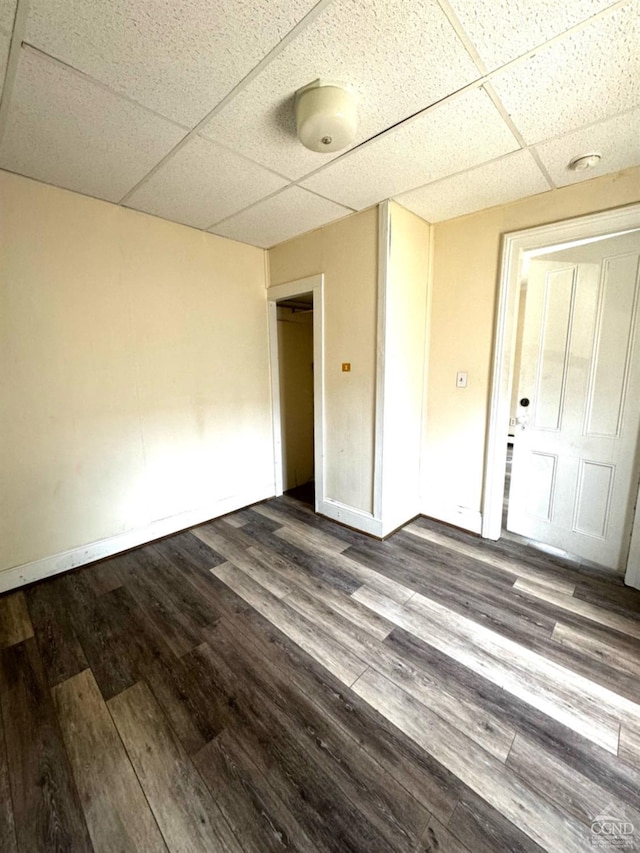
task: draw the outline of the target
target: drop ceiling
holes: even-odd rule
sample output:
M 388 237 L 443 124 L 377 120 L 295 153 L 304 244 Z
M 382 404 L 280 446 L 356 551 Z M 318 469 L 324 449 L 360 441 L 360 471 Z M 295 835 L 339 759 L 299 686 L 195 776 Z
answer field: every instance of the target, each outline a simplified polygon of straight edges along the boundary
M 436 222 L 640 164 L 640 0 L 402 0 L 17 0 L 0 0 L 0 168 L 265 248 L 391 197 L 428 221 Z M 351 149 L 329 155 L 307 151 L 296 139 L 293 112 L 294 91 L 320 76 L 345 84 L 355 91 L 359 107 L 358 135 Z M 572 157 L 592 151 L 603 155 L 595 169 L 580 173 L 566 168 Z

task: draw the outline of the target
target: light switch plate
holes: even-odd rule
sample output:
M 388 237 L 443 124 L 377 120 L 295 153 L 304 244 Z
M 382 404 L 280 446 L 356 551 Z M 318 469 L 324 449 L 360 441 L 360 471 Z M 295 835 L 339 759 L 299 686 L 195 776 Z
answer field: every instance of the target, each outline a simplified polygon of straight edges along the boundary
M 467 379 L 468 375 L 466 371 L 458 371 L 456 378 L 456 388 L 467 388 Z

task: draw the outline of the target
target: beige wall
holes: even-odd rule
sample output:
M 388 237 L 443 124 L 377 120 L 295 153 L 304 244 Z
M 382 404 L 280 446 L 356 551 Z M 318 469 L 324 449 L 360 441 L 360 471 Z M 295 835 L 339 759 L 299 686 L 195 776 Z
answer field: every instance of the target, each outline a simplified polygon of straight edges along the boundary
M 434 248 L 426 431 L 423 458 L 425 481 L 423 512 L 466 527 L 479 523 L 494 325 L 498 281 L 501 237 L 504 233 L 628 204 L 640 200 L 640 169 L 636 168 L 525 199 L 521 201 L 436 225 L 434 229 Z M 456 389 L 455 380 L 457 370 L 468 370 L 469 380 L 467 389 Z
M 420 464 L 422 437 L 422 410 L 424 383 L 427 295 L 429 268 L 430 226 L 422 219 L 395 203 L 389 203 L 390 239 L 385 302 L 384 369 L 384 399 L 382 465 L 382 491 L 381 498 L 383 527 L 385 535 L 420 512 Z
M 368 513 L 373 510 L 373 466 L 375 406 L 376 354 L 377 246 L 377 209 L 370 209 L 274 247 L 269 253 L 271 286 L 321 273 L 325 276 L 324 314 L 325 338 L 325 494 L 327 498 Z M 342 373 L 342 362 L 351 362 L 351 373 Z
M 247 503 L 274 493 L 270 411 L 264 257 L 263 251 L 15 176 L 0 171 L 0 356 L 3 367 L 0 405 L 0 569 L 23 564 L 196 511 L 216 515 L 216 508 Z M 422 460 L 425 479 L 422 512 L 468 526 L 480 511 L 489 380 L 501 234 L 629 203 L 640 199 L 640 168 L 605 177 L 435 226 L 426 424 Z M 367 513 L 373 511 L 377 315 L 377 210 L 373 208 L 276 247 L 270 251 L 271 284 L 278 284 L 321 272 L 325 275 L 326 496 Z M 420 314 L 417 283 L 427 258 L 424 223 L 392 204 L 392 222 L 398 222 L 389 282 L 405 282 L 407 300 L 389 318 L 393 332 L 386 343 L 399 383 L 388 385 L 390 408 L 416 410 Z M 401 272 L 404 240 L 416 266 L 408 278 Z M 455 389 L 457 370 L 469 371 L 468 389 Z M 411 465 L 408 458 L 391 463 L 386 475 Z M 345 361 L 351 362 L 351 373 L 340 372 Z M 403 364 L 411 371 L 403 387 Z M 407 323 L 416 332 L 403 339 Z
M 214 516 L 217 507 L 273 495 L 273 457 L 269 386 L 264 252 L 253 248 L 0 171 L 0 359 L 2 366 L 0 410 L 0 569 L 18 565 L 147 526 L 157 520 L 201 510 Z
M 308 482 L 314 477 L 314 388 L 313 365 L 313 312 L 296 312 L 291 309 L 278 307 L 278 354 L 280 389 L 280 406 L 282 430 L 283 464 L 283 487 L 285 491 Z

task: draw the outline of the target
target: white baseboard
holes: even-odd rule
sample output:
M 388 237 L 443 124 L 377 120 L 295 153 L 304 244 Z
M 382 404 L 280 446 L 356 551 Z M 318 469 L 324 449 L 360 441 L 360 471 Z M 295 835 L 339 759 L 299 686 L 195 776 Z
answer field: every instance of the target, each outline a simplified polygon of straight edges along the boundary
M 381 536 L 386 537 L 405 526 L 422 513 L 418 508 L 413 507 L 410 509 L 406 508 L 400 513 L 396 513 L 392 516 L 388 513 L 383 513 L 383 520 L 381 525 L 382 531 Z
M 624 580 L 625 584 L 636 589 L 640 590 L 640 501 L 634 516 L 629 550 L 626 563 Z
M 318 504 L 318 513 L 360 531 L 379 538 L 386 537 L 414 519 L 421 512 L 408 510 L 389 519 L 383 520 L 363 511 L 331 499 L 326 499 Z
M 274 485 L 271 483 L 250 493 L 230 496 L 217 501 L 206 507 L 187 511 L 177 515 L 155 521 L 143 527 L 31 562 L 0 571 L 0 593 L 29 584 L 47 577 L 105 558 L 188 528 L 272 497 L 274 493 Z
M 317 509 L 318 513 L 362 532 L 381 538 L 383 535 L 383 529 L 382 522 L 371 514 L 330 499 L 319 500 Z
M 640 566 L 637 565 L 631 566 L 628 565 L 626 571 L 624 579 L 625 584 L 636 589 L 640 590 Z
M 424 504 L 420 510 L 421 514 L 428 517 L 480 535 L 482 526 L 482 515 L 480 511 L 476 511 L 466 507 L 458 506 L 447 506 Z

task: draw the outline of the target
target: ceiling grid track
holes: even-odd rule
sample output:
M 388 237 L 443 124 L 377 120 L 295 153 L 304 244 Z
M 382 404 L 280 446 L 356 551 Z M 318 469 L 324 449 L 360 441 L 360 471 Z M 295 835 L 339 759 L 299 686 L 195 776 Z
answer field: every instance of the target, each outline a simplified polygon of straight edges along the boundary
M 614 11 L 629 4 L 632 0 L 622 0 L 581 22 L 499 67 L 488 72 L 478 53 L 468 38 L 447 0 L 436 0 L 439 4 L 482 76 L 436 102 L 399 121 L 371 137 L 362 141 L 337 157 L 300 177 L 291 181 L 288 185 L 275 191 L 260 201 L 269 199 L 281 194 L 291 187 L 298 186 L 339 162 L 343 161 L 373 142 L 394 133 L 400 127 L 405 126 L 459 97 L 473 90 L 484 88 L 522 150 L 528 151 L 533 158 L 550 188 L 555 189 L 556 185 L 535 149 L 533 145 L 528 145 L 490 84 L 495 76 L 526 61 L 539 52 L 548 48 L 572 34 L 580 31 L 597 19 L 609 15 Z M 252 204 L 214 223 L 207 228 L 209 231 L 248 210 L 255 205 Z M 451 178 L 469 172 L 478 167 L 474 166 L 450 174 Z M 503 160 L 507 154 L 485 162 L 491 163 Z M 315 193 L 328 200 L 334 201 L 327 196 Z M 314 192 L 310 188 L 302 187 L 308 192 Z
M 16 75 L 21 48 L 26 30 L 26 25 L 29 7 L 29 0 L 18 0 L 14 21 L 5 75 L 4 86 L 0 103 L 0 143 L 6 127 L 8 111 Z
M 145 0 L 116 0 L 108 7 L 93 6 L 92 0 L 75 0 L 74 11 L 46 0 L 7 0 L 0 16 L 0 64 L 7 57 L 4 89 L 0 103 L 0 168 L 220 236 L 265 247 L 392 198 L 429 222 L 437 222 L 639 165 L 640 94 L 631 82 L 640 75 L 640 0 L 595 0 L 573 6 L 546 6 L 544 0 L 513 5 L 498 19 L 489 0 L 292 0 L 288 10 L 269 10 L 268 0 L 223 0 L 214 14 L 203 0 L 190 0 L 189 13 L 145 15 Z M 359 129 L 354 144 L 336 153 L 310 153 L 296 141 L 292 94 L 315 79 L 353 89 L 359 99 Z M 569 163 L 590 150 L 602 154 L 589 174 L 572 172 Z M 242 34 L 253 23 L 252 38 Z
M 123 204 L 151 177 L 189 142 L 194 137 L 232 100 L 280 53 L 305 29 L 310 25 L 333 0 L 320 0 L 305 16 L 265 57 L 207 114 L 189 132 L 160 162 L 120 200 L 119 204 Z
M 149 107 L 121 92 L 115 90 L 96 78 L 89 75 L 77 68 L 27 42 L 23 42 L 22 47 L 25 53 L 33 55 L 55 67 L 59 68 L 76 76 L 80 79 L 97 87 L 114 97 L 127 102 L 136 108 L 150 115 L 165 121 L 186 132 L 190 131 L 188 127 Z

